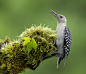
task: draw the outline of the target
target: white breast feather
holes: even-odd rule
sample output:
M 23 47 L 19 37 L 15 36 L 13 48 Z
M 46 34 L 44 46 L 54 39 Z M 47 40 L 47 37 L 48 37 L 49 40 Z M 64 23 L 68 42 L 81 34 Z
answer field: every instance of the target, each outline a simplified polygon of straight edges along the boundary
M 58 43 L 56 44 L 63 44 L 64 34 L 65 25 L 61 23 L 60 22 L 57 26 L 56 33 L 57 31 L 57 41 Z

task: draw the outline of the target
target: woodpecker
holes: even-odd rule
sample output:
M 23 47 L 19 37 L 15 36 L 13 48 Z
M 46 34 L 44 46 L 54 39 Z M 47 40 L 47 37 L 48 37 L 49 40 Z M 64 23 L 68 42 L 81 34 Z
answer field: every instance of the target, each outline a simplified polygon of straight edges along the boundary
M 58 68 L 60 63 L 64 58 L 64 64 L 65 66 L 66 58 L 67 58 L 69 53 L 72 40 L 71 32 L 70 31 L 68 27 L 66 26 L 67 22 L 66 17 L 62 15 L 58 14 L 52 10 L 51 9 L 51 13 L 56 17 L 57 23 L 56 34 L 57 32 L 57 39 L 55 39 L 55 42 L 57 46 L 58 50 L 58 51 L 52 54 L 52 55 L 56 53 L 56 54 L 60 54 L 59 55 L 57 62 L 57 68 Z
M 66 17 L 62 15 L 58 14 L 52 10 L 51 9 L 51 13 L 55 16 L 57 21 L 57 25 L 56 29 L 57 37 L 54 42 L 54 44 L 57 48 L 59 50 L 51 54 L 51 56 L 47 57 L 44 58 L 44 60 L 51 57 L 55 56 L 58 57 L 57 64 L 57 68 L 58 68 L 60 63 L 64 58 L 64 64 L 65 66 L 66 58 L 67 58 L 69 53 L 72 40 L 71 32 L 70 31 L 68 27 L 66 26 L 67 22 Z

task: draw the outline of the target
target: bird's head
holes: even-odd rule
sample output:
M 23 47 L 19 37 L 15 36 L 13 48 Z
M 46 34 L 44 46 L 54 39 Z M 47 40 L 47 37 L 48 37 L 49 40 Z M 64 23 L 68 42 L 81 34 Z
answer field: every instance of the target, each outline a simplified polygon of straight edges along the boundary
M 67 22 L 66 18 L 65 17 L 65 16 L 58 14 L 52 10 L 50 11 L 56 18 L 58 23 L 62 23 L 66 24 Z

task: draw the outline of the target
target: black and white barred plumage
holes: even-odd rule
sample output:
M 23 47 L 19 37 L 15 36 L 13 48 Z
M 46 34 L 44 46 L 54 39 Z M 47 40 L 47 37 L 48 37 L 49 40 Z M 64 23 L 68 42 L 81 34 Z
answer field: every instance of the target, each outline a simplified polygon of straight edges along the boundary
M 65 57 L 66 59 L 69 53 L 72 40 L 71 32 L 70 31 L 68 27 L 66 25 L 64 32 L 64 45 L 65 53 Z

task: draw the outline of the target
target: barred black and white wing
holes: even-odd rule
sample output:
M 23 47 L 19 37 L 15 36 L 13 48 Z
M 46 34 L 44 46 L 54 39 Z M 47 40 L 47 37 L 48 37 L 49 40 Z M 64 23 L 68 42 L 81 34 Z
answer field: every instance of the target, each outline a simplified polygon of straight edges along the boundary
M 65 57 L 65 61 L 66 63 L 66 58 L 67 58 L 69 53 L 72 40 L 72 38 L 71 33 L 68 27 L 66 25 L 64 32 L 64 45 Z

